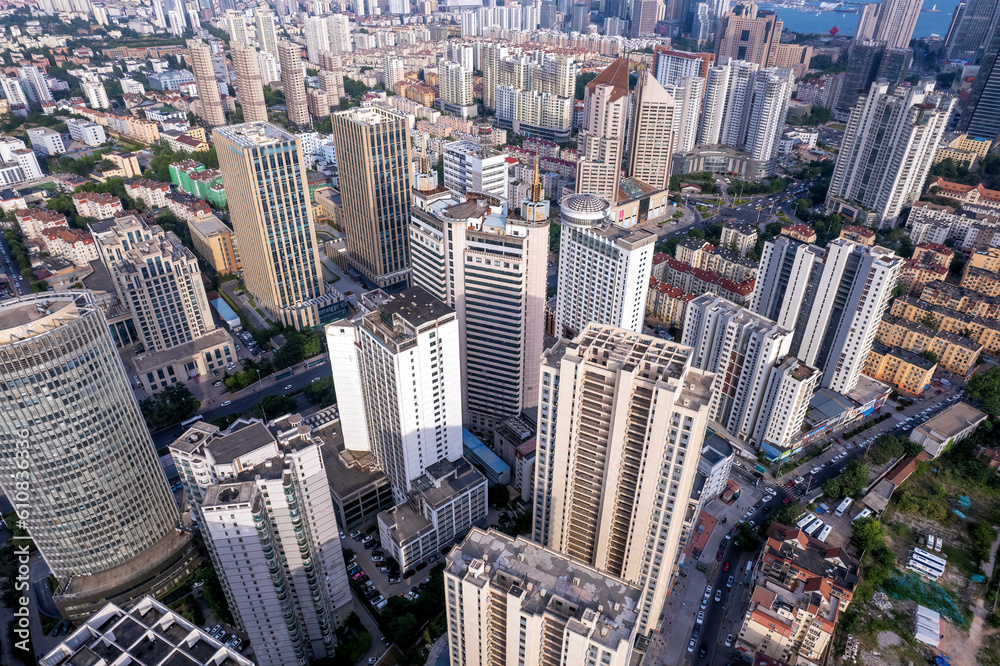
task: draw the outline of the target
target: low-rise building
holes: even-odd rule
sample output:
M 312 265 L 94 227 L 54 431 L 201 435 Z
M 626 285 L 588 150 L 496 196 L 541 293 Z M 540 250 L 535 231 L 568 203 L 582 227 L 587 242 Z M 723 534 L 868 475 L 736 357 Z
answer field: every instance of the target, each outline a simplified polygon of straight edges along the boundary
M 842 548 L 830 546 L 792 527 L 772 522 L 767 531 L 766 543 L 752 569 L 753 578 L 749 605 L 735 645 L 736 649 L 747 655 L 762 654 L 786 664 L 805 663 L 819 663 L 828 649 L 842 613 L 848 608 L 859 580 L 859 565 Z
M 899 273 L 899 281 L 905 285 L 907 294 L 918 295 L 922 293 L 927 284 L 938 281 L 944 281 L 949 273 L 948 268 L 935 264 L 926 263 L 914 258 L 904 260 Z
M 210 214 L 188 221 L 188 226 L 195 251 L 212 266 L 219 275 L 238 274 L 243 271 L 235 235 L 232 230 L 214 215 Z
M 80 192 L 72 195 L 72 199 L 78 215 L 100 220 L 111 217 L 115 214 L 124 210 L 119 198 L 110 194 L 87 192 Z
M 173 192 L 166 195 L 167 207 L 178 219 L 189 222 L 200 217 L 212 215 L 212 209 L 210 205 L 204 201 L 196 197 L 180 192 Z
M 679 288 L 665 282 L 660 282 L 656 277 L 651 277 L 646 302 L 646 314 L 666 324 L 675 325 L 683 323 L 686 312 L 687 304 L 698 295 L 686 292 Z
M 937 164 L 947 159 L 951 159 L 956 167 L 964 167 L 970 170 L 974 168 L 979 160 L 986 156 L 992 144 L 991 140 L 983 138 L 970 137 L 966 134 L 962 134 L 946 145 L 938 148 L 933 157 L 933 163 Z
M 15 218 L 22 233 L 28 239 L 40 238 L 44 230 L 56 228 L 68 229 L 68 223 L 65 215 L 52 211 L 34 208 L 23 208 L 15 211 Z
M 28 137 L 32 147 L 35 151 L 43 155 L 52 156 L 64 153 L 66 151 L 61 134 L 47 127 L 38 127 L 27 130 Z
M 727 482 L 735 456 L 735 450 L 725 439 L 713 432 L 708 432 L 704 439 L 698 465 L 698 470 L 705 478 L 702 495 L 706 503 L 723 493 L 727 486 Z
M 136 178 L 125 181 L 124 185 L 129 196 L 133 199 L 142 200 L 146 205 L 150 209 L 162 208 L 167 206 L 167 196 L 170 192 L 170 188 L 168 184 L 143 178 Z
M 454 462 L 444 459 L 426 467 L 423 474 L 411 482 L 412 491 L 410 501 L 378 514 L 378 523 L 381 543 L 387 554 L 395 559 L 404 571 L 439 553 L 440 549 L 466 534 L 470 529 L 485 524 L 487 513 L 487 479 L 465 459 L 461 458 Z
M 698 294 L 710 293 L 727 299 L 741 306 L 748 305 L 753 292 L 756 277 L 749 277 L 739 282 L 724 277 L 710 270 L 702 269 L 672 258 L 668 257 L 661 263 L 664 264 L 662 281 L 679 288 L 684 292 Z
M 1000 323 L 996 320 L 970 315 L 948 307 L 937 305 L 909 296 L 899 296 L 892 303 L 889 314 L 912 321 L 923 323 L 938 330 L 965 336 L 971 340 L 980 344 L 987 353 L 994 353 L 1000 350 Z
M 498 532 L 473 529 L 462 543 L 452 550 L 446 559 L 444 573 L 450 661 L 453 666 L 470 666 L 487 662 L 508 665 L 540 666 L 544 664 L 603 664 L 620 666 L 634 663 L 640 656 L 634 650 L 638 628 L 637 618 L 642 591 L 626 582 L 521 537 L 514 538 Z
M 369 451 L 347 449 L 344 442 L 342 422 L 338 418 L 314 430 L 314 435 L 323 441 L 323 458 L 338 523 L 345 532 L 356 529 L 376 519 L 378 514 L 394 506 L 392 489 L 387 477 L 378 467 L 374 454 Z
M 864 363 L 863 373 L 879 381 L 887 383 L 897 388 L 900 393 L 910 396 L 919 396 L 929 385 L 938 364 L 916 353 L 897 347 L 890 347 L 876 340 Z
M 54 227 L 43 230 L 42 235 L 48 252 L 54 256 L 62 257 L 76 266 L 87 266 L 90 262 L 100 259 L 100 255 L 91 234 L 79 229 L 71 229 Z
M 911 431 L 909 439 L 914 442 L 921 445 L 932 458 L 936 458 L 952 445 L 968 437 L 988 417 L 985 413 L 964 402 L 960 401 L 943 410 Z
M 756 225 L 735 220 L 729 220 L 724 223 L 722 229 L 720 245 L 724 248 L 735 248 L 735 251 L 742 255 L 746 255 L 751 250 L 755 247 L 758 236 L 758 230 Z
M 88 618 L 59 644 L 38 661 L 40 666 L 65 666 L 72 664 L 148 663 L 154 659 L 161 664 L 184 664 L 192 666 L 215 666 L 221 664 L 232 666 L 251 666 L 255 663 L 211 636 L 201 628 L 151 596 L 145 596 L 124 608 L 110 602 Z
M 919 322 L 910 321 L 887 313 L 881 320 L 877 334 L 877 339 L 888 347 L 899 347 L 915 353 L 930 352 L 936 356 L 940 365 L 948 371 L 964 376 L 971 372 L 982 349 L 982 345 L 967 338 L 956 334 L 937 330 Z
M 853 225 L 849 225 L 842 228 L 838 238 L 846 239 L 866 246 L 872 247 L 875 243 L 876 235 L 874 231 L 866 227 L 862 227 Z
M 135 153 L 108 152 L 102 155 L 102 159 L 107 159 L 115 165 L 115 169 L 102 172 L 105 178 L 115 177 L 126 178 L 131 178 L 140 176 L 142 171 Z
M 930 183 L 928 192 L 933 195 L 953 199 L 976 212 L 987 212 L 994 210 L 1000 210 L 1000 190 L 991 190 L 984 187 L 981 183 L 974 186 L 951 182 L 939 177 Z M 976 209 L 987 209 L 984 211 L 980 211 Z
M 937 281 L 926 284 L 918 299 L 928 303 L 949 308 L 974 317 L 996 320 L 1000 319 L 1000 297 L 990 297 L 960 286 L 942 281 Z
M 73 140 L 82 142 L 89 146 L 96 146 L 106 142 L 107 138 L 104 127 L 96 123 L 80 119 L 68 118 L 66 124 L 70 135 Z

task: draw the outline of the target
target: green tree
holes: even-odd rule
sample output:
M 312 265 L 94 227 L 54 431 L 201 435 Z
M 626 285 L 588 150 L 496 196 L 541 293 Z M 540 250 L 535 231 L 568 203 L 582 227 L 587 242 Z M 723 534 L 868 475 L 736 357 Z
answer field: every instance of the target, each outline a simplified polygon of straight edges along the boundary
M 743 550 L 750 551 L 756 550 L 759 546 L 761 541 L 756 531 L 747 524 L 743 522 L 738 530 L 733 543 L 739 548 Z
M 968 525 L 969 536 L 972 543 L 973 549 L 980 561 L 988 561 L 990 552 L 993 542 L 996 538 L 996 534 L 990 524 L 986 522 L 975 522 Z
M 995 367 L 987 371 L 974 374 L 968 383 L 968 397 L 973 400 L 978 400 L 982 402 L 983 410 L 992 417 L 1000 416 L 1000 367 Z
M 176 424 L 192 415 L 200 407 L 200 402 L 194 398 L 189 388 L 184 383 L 174 383 L 140 402 L 140 407 L 148 427 L 152 430 Z
M 304 390 L 303 395 L 310 404 L 325 407 L 336 403 L 336 395 L 334 383 L 332 377 L 326 377 L 310 383 Z
M 852 537 L 862 551 L 873 551 L 885 547 L 885 539 L 886 535 L 885 528 L 874 518 L 870 517 L 866 517 L 855 520 L 852 524 Z

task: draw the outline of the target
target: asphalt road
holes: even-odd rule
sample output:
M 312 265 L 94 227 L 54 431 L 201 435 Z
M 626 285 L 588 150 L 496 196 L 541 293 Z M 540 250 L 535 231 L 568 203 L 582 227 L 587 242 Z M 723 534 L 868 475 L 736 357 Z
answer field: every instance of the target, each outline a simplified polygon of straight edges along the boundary
M 21 275 L 19 266 L 13 258 L 10 247 L 0 233 L 0 270 L 8 275 L 10 284 L 15 297 L 24 294 L 30 293 L 30 285 L 25 281 Z
M 207 422 L 218 417 L 245 411 L 251 408 L 268 395 L 288 395 L 301 390 L 310 384 L 313 380 L 330 376 L 329 363 L 322 363 L 312 367 L 295 366 L 293 376 L 276 380 L 274 375 L 265 378 L 260 382 L 240 391 L 238 396 L 230 396 L 223 394 L 220 399 L 226 398 L 232 403 L 223 407 L 216 398 L 208 404 L 203 403 L 203 409 L 199 412 Z M 168 445 L 183 432 L 184 428 L 175 426 L 159 431 L 153 435 L 153 442 L 157 449 Z M 306 401 L 298 395 L 299 407 L 303 407 Z M 284 374 L 285 371 L 278 371 L 277 375 Z M 290 385 L 291 389 L 285 389 Z

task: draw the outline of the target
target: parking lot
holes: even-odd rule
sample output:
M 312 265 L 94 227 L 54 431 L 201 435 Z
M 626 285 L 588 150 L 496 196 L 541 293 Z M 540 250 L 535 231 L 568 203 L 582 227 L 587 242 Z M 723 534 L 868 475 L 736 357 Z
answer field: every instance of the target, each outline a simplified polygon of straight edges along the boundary
M 342 540 L 343 547 L 353 553 L 353 557 L 345 556 L 349 574 L 361 598 L 372 602 L 375 611 L 380 610 L 386 600 L 394 594 L 408 598 L 417 598 L 422 587 L 426 583 L 432 563 L 425 561 L 413 569 L 402 572 L 397 576 L 390 576 L 389 567 L 385 560 L 376 561 L 372 558 L 385 557 L 385 552 L 378 540 L 378 529 L 373 525 L 363 531 L 359 530 L 352 532 Z M 370 538 L 367 544 L 362 540 Z

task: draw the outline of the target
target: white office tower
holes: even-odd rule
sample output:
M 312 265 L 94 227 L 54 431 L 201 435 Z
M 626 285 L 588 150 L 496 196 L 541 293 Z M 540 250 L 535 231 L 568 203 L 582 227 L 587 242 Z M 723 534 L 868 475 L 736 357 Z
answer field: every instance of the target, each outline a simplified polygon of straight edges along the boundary
M 274 20 L 274 13 L 270 8 L 258 7 L 254 11 L 255 15 L 256 33 L 259 48 L 272 56 L 276 59 L 279 57 L 277 32 Z
M 337 53 L 346 53 L 352 51 L 351 29 L 349 20 L 347 16 L 343 14 L 334 14 L 327 17 L 327 25 L 330 38 L 330 46 L 331 50 Z
M 669 186 L 675 139 L 674 134 L 676 104 L 673 98 L 649 71 L 640 74 L 635 91 L 635 99 L 629 146 L 629 175 L 658 190 L 666 190 Z
M 0 184 L 9 185 L 40 178 L 44 175 L 41 169 L 35 152 L 26 146 L 24 142 L 14 137 L 0 137 Z
M 775 172 L 779 139 L 784 126 L 795 75 L 787 68 L 761 68 L 755 63 L 736 60 L 709 69 L 698 143 L 704 145 L 724 145 L 746 151 L 753 164 L 745 176 L 752 178 L 767 177 Z
M 455 311 L 430 295 L 422 287 L 409 287 L 393 297 L 387 297 L 373 310 L 351 321 L 341 320 L 326 327 L 334 382 L 339 395 L 348 397 L 342 386 L 358 391 L 363 400 L 352 403 L 361 410 L 348 412 L 341 406 L 342 413 L 351 415 L 351 420 L 366 421 L 366 430 L 344 431 L 346 447 L 356 450 L 371 450 L 392 485 L 397 503 L 405 502 L 414 480 L 422 476 L 427 466 L 442 460 L 455 461 L 462 457 L 462 391 L 459 324 Z
M 879 246 L 869 247 L 843 239 L 835 239 L 827 245 L 822 274 L 819 279 L 798 355 L 802 361 L 823 371 L 821 385 L 843 394 L 850 392 L 855 386 L 894 288 L 904 261 L 890 250 Z
M 852 111 L 830 183 L 826 204 L 827 212 L 842 212 L 859 223 L 875 227 L 893 226 L 902 209 L 918 199 L 954 104 L 954 97 L 934 92 L 935 83 L 930 79 L 912 87 L 905 86 L 893 87 L 883 81 L 873 83 L 868 94 L 861 96 Z
M 507 170 L 506 155 L 470 140 L 462 140 L 446 143 L 443 155 L 444 165 L 444 186 L 458 195 L 477 193 L 492 194 L 499 198 L 505 198 L 507 194 Z
M 456 309 L 460 327 L 465 423 L 478 432 L 489 433 L 506 418 L 537 405 L 539 359 L 543 350 L 548 244 L 549 202 L 543 199 L 537 173 L 530 197 L 521 203 L 519 212 L 509 211 L 505 196 L 469 195 L 468 200 L 452 197 L 411 208 L 410 241 L 414 282 Z
M 478 16 L 476 12 L 472 11 L 464 11 L 460 13 L 461 29 L 461 38 L 481 36 L 482 31 L 478 21 Z
M 394 91 L 396 83 L 403 81 L 405 77 L 405 65 L 402 59 L 387 54 L 383 59 L 383 67 L 384 83 L 386 91 Z
M 664 89 L 672 96 L 675 102 L 674 119 L 674 154 L 682 154 L 692 150 L 697 143 L 698 130 L 699 122 L 701 118 L 703 97 L 705 93 L 705 79 L 699 76 L 681 77 L 676 85 L 665 85 Z
M 782 392 L 780 384 L 786 373 L 775 371 L 788 359 L 792 337 L 792 332 L 721 297 L 703 293 L 688 304 L 683 330 L 682 344 L 692 347 L 692 366 L 715 374 L 709 413 L 711 419 L 724 427 L 730 435 L 758 446 L 763 444 L 762 438 L 770 429 L 784 437 L 797 434 L 805 414 L 803 406 L 808 404 L 813 392 L 795 394 L 794 410 L 788 405 L 778 405 L 779 398 L 788 398 L 788 389 Z M 814 388 L 819 378 L 818 370 L 801 366 L 800 377 Z M 770 442 L 776 448 L 786 448 L 791 441 Z M 789 411 L 800 421 L 788 425 Z M 792 357 L 794 372 L 800 367 L 798 360 Z
M 629 87 L 628 60 L 619 57 L 585 87 L 583 127 L 579 135 L 580 161 L 577 167 L 577 193 L 594 195 L 610 201 L 616 200 L 621 170 L 627 119 L 629 111 Z
M 533 540 L 599 570 L 621 578 L 643 590 L 637 616 L 638 631 L 645 634 L 657 625 L 675 567 L 683 531 L 694 519 L 691 497 L 708 420 L 713 376 L 691 366 L 691 349 L 668 341 L 610 326 L 589 324 L 574 341 L 562 340 L 543 355 L 536 448 Z
M 327 22 L 327 17 L 321 16 L 306 16 L 304 23 L 303 30 L 305 37 L 307 56 L 310 63 L 318 64 L 321 53 L 332 50 L 330 43 L 330 32 Z
M 700 77 L 705 60 L 697 54 L 671 50 L 658 50 L 655 55 L 655 76 L 662 86 L 678 85 L 682 79 L 688 77 Z
M 321 451 L 322 444 L 298 414 L 288 414 L 267 423 L 257 419 L 240 419 L 225 430 L 204 422 L 196 423 L 169 446 L 189 501 L 237 624 L 252 641 L 256 662 L 262 666 L 304 665 L 335 652 L 337 627 L 354 610 L 332 498 Z
M 819 370 L 805 364 L 790 354 L 773 366 L 761 409 L 761 415 L 768 415 L 768 418 L 758 418 L 756 428 L 751 439 L 773 459 L 778 458 L 801 438 L 801 429 L 812 398 L 821 378 L 821 374 Z
M 233 9 L 226 10 L 226 25 L 227 25 L 231 43 L 248 44 L 247 28 L 243 12 Z
M 474 48 L 472 44 L 457 42 L 446 42 L 445 56 L 445 60 L 456 63 L 467 69 L 474 70 Z
M 82 89 L 90 107 L 95 110 L 106 109 L 110 109 L 110 103 L 105 89 L 102 83 L 98 81 L 84 81 L 82 84 Z
M 269 85 L 274 82 L 280 80 L 280 66 L 277 57 L 263 50 L 257 51 L 258 65 L 260 70 L 262 81 Z
M 520 537 L 514 538 L 500 532 L 475 529 L 446 557 L 444 574 L 448 621 L 450 662 L 454 666 L 541 666 L 545 664 L 602 664 L 622 666 L 632 663 L 637 626 L 636 617 L 642 591 L 620 579 L 574 561 L 559 553 Z
M 389 13 L 395 15 L 399 15 L 401 16 L 410 14 L 410 5 L 409 0 L 390 0 Z
M 53 101 L 53 97 L 45 80 L 43 72 L 36 66 L 18 67 L 18 77 L 29 100 L 35 104 L 39 104 Z
M 568 195 L 560 202 L 561 220 L 559 271 L 555 320 L 556 335 L 573 338 L 591 322 L 641 332 L 644 319 L 646 298 L 656 237 L 653 233 L 643 230 L 628 230 L 611 224 L 607 217 L 608 203 L 593 194 Z
M 442 62 L 439 68 L 439 86 L 441 107 L 444 112 L 466 118 L 476 116 L 478 108 L 475 101 L 472 77 L 472 69 L 455 62 Z

